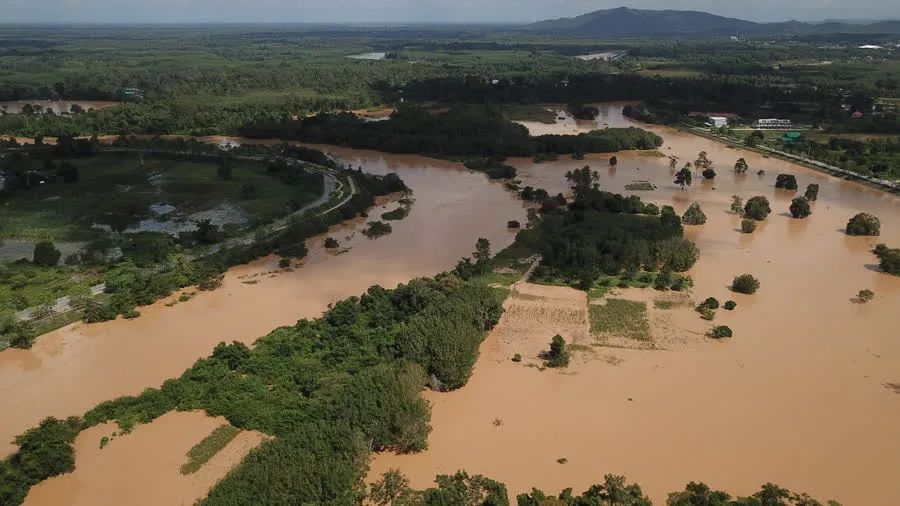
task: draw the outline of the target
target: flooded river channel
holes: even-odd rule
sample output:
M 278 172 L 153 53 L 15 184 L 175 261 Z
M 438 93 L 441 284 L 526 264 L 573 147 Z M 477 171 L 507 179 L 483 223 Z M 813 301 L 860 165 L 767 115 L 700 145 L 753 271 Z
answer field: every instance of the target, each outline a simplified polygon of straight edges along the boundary
M 308 242 L 310 253 L 301 268 L 286 273 L 277 268 L 277 257 L 268 257 L 228 271 L 222 289 L 200 293 L 189 302 L 167 307 L 165 303 L 177 298 L 177 294 L 141 310 L 141 318 L 94 324 L 76 324 L 40 337 L 31 350 L 10 349 L 0 352 L 0 436 L 5 454 L 13 450 L 11 439 L 47 416 L 63 417 L 82 413 L 104 400 L 141 392 L 183 372 L 198 359 L 207 356 L 218 341 L 250 343 L 279 326 L 294 324 L 298 319 L 319 317 L 329 303 L 362 293 L 375 283 L 390 288 L 416 277 L 429 276 L 453 267 L 459 258 L 471 255 L 478 237 L 487 237 L 496 250 L 511 244 L 515 234 L 506 228 L 507 220 L 525 220 L 525 207 L 500 182 L 490 182 L 483 174 L 473 173 L 456 164 L 417 157 L 327 148 L 344 161 L 374 173 L 397 172 L 414 192 L 415 202 L 407 219 L 393 223 L 393 233 L 371 241 L 360 233 L 366 226 L 364 220 L 338 227 L 331 233 L 348 252 L 338 255 L 325 252 L 322 237 Z M 397 205 L 371 211 L 371 220 Z

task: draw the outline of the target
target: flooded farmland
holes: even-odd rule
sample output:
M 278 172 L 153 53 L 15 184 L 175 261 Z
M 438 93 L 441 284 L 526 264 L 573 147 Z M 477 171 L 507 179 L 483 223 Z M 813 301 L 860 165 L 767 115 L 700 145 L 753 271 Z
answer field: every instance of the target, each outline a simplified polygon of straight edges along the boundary
M 545 325 L 518 321 L 521 310 L 508 313 L 482 346 L 482 354 L 470 383 L 458 392 L 425 394 L 434 405 L 428 451 L 414 455 L 379 455 L 374 459 L 370 479 L 391 468 L 400 468 L 416 487 L 428 487 L 435 475 L 463 469 L 507 483 L 512 495 L 538 487 L 555 494 L 568 486 L 580 493 L 608 473 L 622 474 L 641 485 L 657 503 L 693 479 L 736 494 L 751 494 L 766 481 L 845 504 L 890 505 L 900 503 L 900 486 L 892 476 L 900 464 L 900 439 L 895 435 L 900 418 L 900 396 L 892 386 L 900 382 L 900 315 L 900 279 L 877 271 L 871 249 L 877 243 L 900 244 L 900 198 L 788 163 L 662 127 L 648 127 L 665 138 L 662 154 L 679 157 L 681 166 L 705 149 L 719 174 L 714 181 L 694 180 L 694 187 L 683 191 L 674 184 L 667 157 L 642 153 L 617 153 L 618 164 L 611 168 L 608 155 L 538 164 L 526 159 L 511 160 L 524 184 L 545 188 L 552 194 L 566 190 L 565 172 L 588 164 L 600 172 L 600 186 L 609 191 L 638 194 L 646 201 L 673 205 L 680 214 L 693 202 L 699 202 L 709 219 L 704 226 L 686 226 L 686 235 L 697 243 L 702 255 L 692 271 L 694 299 L 736 300 L 735 312 L 720 311 L 715 323 L 732 327 L 736 337 L 720 342 L 705 339 L 694 327 L 703 321 L 691 309 L 675 311 L 666 333 L 682 336 L 653 351 L 599 346 L 593 349 L 600 359 L 576 361 L 566 372 L 543 371 L 510 361 L 511 355 L 545 349 L 555 331 Z M 773 188 L 777 173 L 795 174 L 800 184 L 816 183 L 822 186 L 811 217 L 796 221 L 786 213 L 794 194 Z M 740 218 L 729 211 L 732 194 L 745 198 L 764 194 L 774 211 L 753 235 L 739 234 Z M 525 123 L 537 133 L 586 131 L 601 125 L 630 126 L 619 105 L 605 106 L 597 122 L 548 125 Z M 846 220 L 861 210 L 882 217 L 881 238 L 845 236 Z M 762 288 L 753 296 L 733 294 L 727 288 L 734 276 L 747 272 L 759 278 Z M 878 295 L 870 305 L 853 303 L 854 294 L 867 287 Z M 658 190 L 629 193 L 623 188 L 634 181 L 650 181 Z M 739 156 L 751 165 L 747 175 L 737 176 L 731 168 Z
M 710 297 L 738 302 L 735 312 L 720 311 L 715 323 L 734 328 L 735 338 L 716 343 L 701 336 L 705 323 L 688 307 L 649 315 L 660 343 L 656 351 L 602 345 L 587 329 L 588 297 L 572 289 L 521 284 L 507 303 L 508 312 L 485 342 L 471 382 L 456 393 L 424 393 L 433 406 L 429 450 L 416 455 L 377 455 L 370 476 L 399 467 L 416 487 L 428 487 L 435 475 L 463 469 L 505 482 L 512 495 L 538 487 L 554 494 L 567 487 L 582 491 L 608 473 L 624 474 L 658 501 L 693 479 L 736 494 L 750 494 L 767 481 L 846 504 L 887 505 L 900 503 L 900 488 L 893 476 L 900 463 L 900 396 L 892 385 L 900 384 L 900 341 L 897 337 L 900 279 L 876 271 L 871 250 L 875 243 L 900 244 L 900 198 L 791 164 L 662 127 L 648 127 L 666 139 L 659 153 L 617 153 L 618 165 L 611 167 L 608 154 L 537 164 L 528 159 L 512 159 L 524 184 L 565 193 L 565 172 L 588 164 L 599 171 L 601 188 L 640 195 L 645 201 L 673 205 L 679 213 L 698 201 L 709 219 L 705 225 L 685 227 L 702 252 L 692 272 L 694 300 Z M 6 442 L 44 417 L 78 415 L 103 400 L 142 391 L 180 373 L 220 341 L 252 341 L 277 326 L 320 315 L 328 303 L 362 292 L 373 283 L 388 286 L 450 268 L 483 235 L 497 250 L 513 241 L 505 221 L 525 218 L 524 206 L 499 184 L 449 162 L 323 146 L 344 161 L 376 173 L 398 172 L 416 194 L 411 214 L 388 236 L 372 241 L 362 236 L 363 219 L 330 232 L 349 251 L 339 256 L 325 252 L 321 238 L 312 241 L 303 267 L 288 271 L 277 269 L 277 258 L 267 258 L 230 270 L 222 288 L 168 308 L 164 301 L 142 309 L 141 319 L 66 327 L 39 339 L 32 349 L 0 352 L 0 433 Z M 796 221 L 785 214 L 793 194 L 773 188 L 777 173 L 795 174 L 802 189 L 808 182 L 822 185 L 811 217 Z M 701 150 L 707 151 L 719 175 L 711 182 L 699 180 L 684 191 L 674 185 L 667 155 L 691 162 Z M 764 194 L 774 211 L 752 236 L 738 233 L 740 218 L 728 211 L 733 193 L 744 198 Z M 556 332 L 583 347 L 565 373 L 531 367 Z M 556 125 L 525 124 L 536 133 L 575 133 L 600 127 L 633 125 L 613 103 L 593 122 L 578 122 L 567 117 Z M 849 217 L 862 210 L 882 217 L 881 238 L 849 237 L 842 232 Z M 76 443 L 80 469 L 102 465 L 93 456 L 103 428 Z M 763 283 L 756 295 L 736 295 L 726 289 L 734 276 L 747 271 Z M 56 484 L 75 473 L 34 488 L 28 504 L 51 504 Z M 102 461 L 122 464 L 158 448 L 134 443 L 124 461 L 108 456 Z M 863 306 L 851 300 L 863 287 L 875 291 L 875 300 Z M 195 438 L 164 454 L 179 455 L 212 429 L 205 426 Z M 655 184 L 655 191 L 628 192 L 623 189 L 637 180 Z M 730 168 L 740 156 L 751 165 L 747 175 L 736 176 Z M 89 503 L 96 495 L 69 489 L 73 502 Z M 650 300 L 656 292 L 625 292 L 621 297 Z M 188 504 L 198 497 L 192 488 L 177 497 Z M 517 352 L 526 358 L 520 364 L 509 360 Z M 171 422 L 190 429 L 194 420 Z M 170 422 L 161 418 L 144 429 Z M 165 467 L 169 476 L 181 463 Z

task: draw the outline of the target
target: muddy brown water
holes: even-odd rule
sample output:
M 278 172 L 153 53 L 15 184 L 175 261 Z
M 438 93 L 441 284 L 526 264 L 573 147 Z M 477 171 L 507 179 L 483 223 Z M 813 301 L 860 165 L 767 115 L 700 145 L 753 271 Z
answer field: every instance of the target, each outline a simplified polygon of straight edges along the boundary
M 223 417 L 212 418 L 201 412 L 169 412 L 151 423 L 137 426 L 131 434 L 112 436 L 120 430 L 112 423 L 99 425 L 82 432 L 75 440 L 76 469 L 71 473 L 51 478 L 34 486 L 23 503 L 27 506 L 58 505 L 80 506 L 157 505 L 192 504 L 205 496 L 210 488 L 267 437 L 256 431 L 243 431 L 192 474 L 182 475 L 179 468 L 189 460 L 186 453 L 216 428 L 227 422 Z M 103 437 L 111 438 L 108 443 L 100 449 L 100 442 Z
M 413 456 L 377 455 L 370 476 L 398 466 L 417 487 L 428 487 L 435 475 L 463 469 L 504 481 L 513 494 L 538 487 L 555 493 L 568 486 L 582 491 L 608 473 L 625 474 L 659 502 L 689 481 L 701 480 L 735 494 L 750 494 L 766 481 L 849 504 L 884 505 L 900 503 L 900 486 L 893 477 L 900 464 L 900 396 L 888 386 L 900 382 L 900 339 L 897 335 L 900 279 L 875 271 L 874 243 L 900 244 L 900 199 L 778 160 L 731 149 L 711 141 L 659 127 L 651 127 L 667 140 L 660 152 L 690 160 L 706 149 L 720 174 L 714 183 L 699 182 L 684 192 L 674 186 L 666 158 L 619 152 L 617 168 L 608 167 L 608 154 L 537 165 L 526 159 L 511 160 L 524 183 L 558 192 L 566 190 L 564 172 L 588 164 L 600 172 L 602 187 L 615 191 L 636 180 L 652 180 L 660 189 L 638 193 L 647 201 L 673 204 L 680 213 L 693 201 L 701 202 L 709 222 L 686 232 L 701 247 L 701 259 L 691 273 L 695 281 L 694 298 L 736 299 L 738 310 L 719 313 L 716 323 L 732 326 L 737 337 L 719 343 L 696 337 L 691 310 L 676 313 L 669 328 L 676 334 L 682 326 L 688 338 L 672 340 L 663 352 L 598 347 L 599 360 L 576 360 L 568 372 L 541 371 L 508 360 L 515 349 L 532 356 L 549 342 L 556 325 L 541 314 L 563 315 L 560 331 L 586 340 L 567 304 L 581 304 L 579 294 L 531 287 L 529 305 L 539 296 L 551 297 L 558 311 L 540 312 L 533 326 L 506 320 L 487 338 L 470 384 L 455 393 L 425 395 L 434 405 L 429 450 Z M 524 218 L 524 209 L 501 185 L 448 163 L 421 158 L 333 148 L 326 148 L 344 160 L 377 173 L 397 171 L 415 191 L 416 202 L 408 219 L 393 224 L 395 233 L 372 242 L 360 235 L 361 222 L 331 233 L 351 250 L 339 256 L 323 252 L 320 238 L 311 242 L 310 255 L 302 269 L 272 275 L 278 259 L 270 257 L 229 271 L 223 288 L 167 309 L 162 303 L 143 309 L 138 320 L 71 326 L 41 338 L 33 349 L 0 352 L 0 433 L 7 441 L 47 415 L 64 416 L 81 413 L 103 400 L 137 392 L 177 375 L 221 340 L 250 342 L 275 327 L 320 314 L 329 302 L 360 293 L 375 282 L 387 286 L 449 268 L 483 235 L 498 248 L 512 241 L 505 220 Z M 778 172 L 795 173 L 802 187 L 812 181 L 822 186 L 811 217 L 800 222 L 784 215 L 792 195 L 774 190 L 774 177 Z M 731 194 L 766 195 L 775 212 L 753 235 L 738 234 L 739 218 L 728 212 Z M 560 129 L 584 131 L 601 126 L 628 126 L 619 104 L 605 105 L 597 122 L 550 125 L 527 124 L 538 133 Z M 848 218 L 858 211 L 871 211 L 882 218 L 882 238 L 850 238 L 842 233 Z M 726 287 L 734 276 L 748 271 L 758 277 L 763 287 L 753 296 L 732 295 Z M 739 155 L 749 160 L 751 172 L 738 178 L 729 169 Z M 862 288 L 873 289 L 877 298 L 865 306 L 850 300 Z
M 900 198 L 797 166 L 663 127 L 649 127 L 666 139 L 660 152 L 692 161 L 704 149 L 720 173 L 713 183 L 696 180 L 692 189 L 682 191 L 674 185 L 667 158 L 618 152 L 618 166 L 610 169 L 607 155 L 540 164 L 524 159 L 511 160 L 524 183 L 554 192 L 566 192 L 565 172 L 588 164 L 599 171 L 601 188 L 641 195 L 645 201 L 674 205 L 679 214 L 692 202 L 700 202 L 709 220 L 705 225 L 685 228 L 702 252 L 692 273 L 694 298 L 734 299 L 739 305 L 734 312 L 719 311 L 715 323 L 731 326 L 736 338 L 715 343 L 691 333 L 699 318 L 689 310 L 673 320 L 672 333 L 684 332 L 691 344 L 669 346 L 665 351 L 597 348 L 614 359 L 578 362 L 566 372 L 541 371 L 509 361 L 520 348 L 524 355 L 547 346 L 554 332 L 540 321 L 531 326 L 506 321 L 487 338 L 470 384 L 456 393 L 425 393 L 433 405 L 429 450 L 417 455 L 377 455 L 373 460 L 370 480 L 389 468 L 400 468 L 417 488 L 431 485 L 434 475 L 464 469 L 505 482 L 513 495 L 537 487 L 555 493 L 569 486 L 580 492 L 612 472 L 640 484 L 656 503 L 694 479 L 736 494 L 749 494 L 768 481 L 824 499 L 834 498 L 848 505 L 900 505 L 900 484 L 893 475 L 900 466 L 900 396 L 889 386 L 900 382 L 900 278 L 877 272 L 871 249 L 878 242 L 900 245 Z M 786 215 L 792 194 L 774 189 L 774 178 L 780 172 L 796 174 L 802 190 L 808 182 L 822 185 L 810 219 L 795 220 Z M 765 195 L 774 211 L 752 236 L 738 233 L 740 219 L 729 212 L 732 193 L 744 197 Z M 632 125 L 614 104 L 595 122 L 566 121 L 557 126 L 528 123 L 538 133 L 569 133 L 594 129 L 597 124 Z M 874 213 L 882 219 L 881 238 L 847 237 L 842 231 L 848 219 L 860 210 Z M 734 276 L 745 272 L 754 274 L 763 285 L 755 296 L 732 294 L 727 288 Z M 660 187 L 652 192 L 624 192 L 625 184 L 646 179 Z M 864 287 L 878 294 L 871 304 L 855 304 L 851 299 Z M 746 158 L 752 169 L 746 176 L 736 176 L 731 168 L 738 157 Z M 508 340 L 510 325 L 517 330 L 516 340 Z
M 525 220 L 524 205 L 498 182 L 489 182 L 484 175 L 468 171 L 456 164 L 415 157 L 326 148 L 345 161 L 374 173 L 397 172 L 414 191 L 415 202 L 407 219 L 392 223 L 393 233 L 372 241 L 361 235 L 366 220 L 337 228 L 331 233 L 348 252 L 336 256 L 325 251 L 322 237 L 308 241 L 310 252 L 303 267 L 290 272 L 278 272 L 278 257 L 268 257 L 228 271 L 222 289 L 198 294 L 193 300 L 166 308 L 165 303 L 177 298 L 177 294 L 148 307 L 140 308 L 141 318 L 88 325 L 76 324 L 42 336 L 30 350 L 11 349 L 0 352 L 0 440 L 5 454 L 14 450 L 11 439 L 47 416 L 61 417 L 83 413 L 100 402 L 160 385 L 165 379 L 178 376 L 196 360 L 209 354 L 217 342 L 238 340 L 249 344 L 277 327 L 322 314 L 328 304 L 361 293 L 376 283 L 387 287 L 452 268 L 460 257 L 470 256 L 478 237 L 487 237 L 496 250 L 511 243 L 515 235 L 505 227 L 508 220 Z M 370 219 L 375 219 L 391 207 L 372 209 Z

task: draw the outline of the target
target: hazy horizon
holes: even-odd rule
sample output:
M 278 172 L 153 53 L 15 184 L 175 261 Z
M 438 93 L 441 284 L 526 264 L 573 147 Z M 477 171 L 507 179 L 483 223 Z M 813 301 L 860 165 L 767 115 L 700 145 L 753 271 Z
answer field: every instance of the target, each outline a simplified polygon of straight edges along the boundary
M 624 6 L 642 9 L 694 10 L 760 22 L 786 21 L 792 19 L 815 22 L 831 19 L 858 20 L 900 19 L 900 3 L 883 0 L 860 0 L 851 5 L 830 0 L 796 0 L 790 3 L 773 0 L 763 0 L 752 3 L 734 1 L 696 0 L 645 0 L 626 2 L 619 0 L 401 0 L 257 0 L 250 4 L 243 0 L 74 0 L 0 0 L 5 13 L 3 23 L 325 23 L 333 24 L 388 23 L 406 24 L 417 23 L 521 23 L 554 18 L 575 16 L 596 10 Z

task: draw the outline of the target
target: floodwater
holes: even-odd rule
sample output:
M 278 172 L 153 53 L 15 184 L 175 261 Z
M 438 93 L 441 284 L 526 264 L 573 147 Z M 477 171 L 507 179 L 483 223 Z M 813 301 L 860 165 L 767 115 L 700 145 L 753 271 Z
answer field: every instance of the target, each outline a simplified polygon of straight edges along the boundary
M 347 58 L 361 60 L 382 60 L 386 59 L 387 53 L 385 52 L 371 52 L 367 53 L 364 53 L 352 55 L 348 55 Z
M 0 102 L 0 110 L 5 110 L 9 113 L 21 113 L 24 105 L 40 105 L 45 113 L 48 109 L 52 109 L 54 113 L 69 113 L 72 106 L 77 105 L 85 111 L 93 109 L 101 109 L 116 106 L 120 102 L 110 101 L 81 101 L 77 100 L 73 101 L 67 100 L 22 100 L 18 101 L 6 101 Z
M 581 55 L 577 55 L 576 58 L 580 60 L 586 61 L 601 60 L 605 61 L 614 60 L 619 58 L 623 56 L 628 52 L 625 51 L 604 51 L 606 52 L 601 52 Z
M 393 233 L 371 241 L 361 234 L 367 220 L 339 227 L 331 232 L 348 252 L 338 255 L 325 252 L 322 237 L 308 241 L 310 253 L 301 268 L 288 272 L 277 269 L 278 257 L 269 257 L 229 270 L 221 289 L 200 293 L 188 302 L 166 307 L 165 303 L 177 299 L 178 293 L 149 307 L 140 308 L 141 318 L 87 325 L 78 323 L 40 337 L 31 350 L 8 349 L 0 353 L 0 430 L 0 455 L 13 451 L 12 439 L 47 416 L 62 417 L 81 414 L 104 400 L 141 392 L 183 372 L 199 358 L 207 356 L 218 341 L 250 343 L 279 326 L 294 324 L 298 319 L 318 317 L 332 302 L 363 293 L 375 283 L 390 288 L 416 277 L 429 276 L 453 267 L 459 258 L 471 255 L 478 237 L 487 237 L 496 251 L 510 244 L 515 237 L 506 227 L 507 220 L 525 220 L 525 206 L 499 182 L 490 182 L 483 174 L 470 172 L 458 164 L 410 156 L 395 156 L 372 152 L 322 147 L 344 161 L 373 173 L 397 172 L 414 191 L 415 202 L 407 219 L 392 223 Z M 372 210 L 371 221 L 393 207 Z
M 877 272 L 871 249 L 877 242 L 900 245 L 900 198 L 781 161 L 666 128 L 650 127 L 666 140 L 660 152 L 691 162 L 701 150 L 707 151 L 719 174 L 714 182 L 695 181 L 685 192 L 676 186 L 666 158 L 618 152 L 618 166 L 611 168 L 608 154 L 541 164 L 525 159 L 511 160 L 524 184 L 566 192 L 565 172 L 588 164 L 600 173 L 601 188 L 640 195 L 645 201 L 673 205 L 680 214 L 693 202 L 700 202 L 708 218 L 706 225 L 685 228 L 702 251 L 693 271 L 695 302 L 710 296 L 738 302 L 735 312 L 720 310 L 714 324 L 730 325 L 736 337 L 718 342 L 699 336 L 697 326 L 712 326 L 689 309 L 675 312 L 661 333 L 673 335 L 656 351 L 598 346 L 596 360 L 577 360 L 564 372 L 527 367 L 528 357 L 545 348 L 558 329 L 569 342 L 584 343 L 583 325 L 576 315 L 556 322 L 552 315 L 576 314 L 554 311 L 510 311 L 486 340 L 470 384 L 455 393 L 425 393 L 433 408 L 428 451 L 413 455 L 380 454 L 373 459 L 370 480 L 391 467 L 401 469 L 416 487 L 429 487 L 435 475 L 463 469 L 500 480 L 515 494 L 537 487 L 554 494 L 569 486 L 579 493 L 612 472 L 640 484 L 657 504 L 693 479 L 736 494 L 749 495 L 766 481 L 848 505 L 886 506 L 900 504 L 900 485 L 895 475 L 900 466 L 900 313 L 900 278 Z M 776 174 L 795 173 L 802 190 L 808 182 L 822 185 L 811 217 L 798 221 L 785 214 L 793 194 L 773 188 Z M 739 218 L 728 210 L 733 193 L 746 199 L 759 194 L 768 197 L 774 211 L 752 236 L 739 233 Z M 842 231 L 849 217 L 864 210 L 882 218 L 882 237 L 848 237 Z M 555 131 L 590 130 L 600 124 L 627 126 L 635 124 L 621 116 L 621 105 L 607 105 L 595 123 L 557 126 Z M 747 272 L 759 278 L 762 288 L 752 296 L 731 293 L 727 288 L 734 276 Z M 625 184 L 646 179 L 660 187 L 654 192 L 624 192 Z M 577 296 L 544 292 L 552 309 L 563 300 L 578 307 Z M 875 301 L 857 305 L 852 299 L 864 287 L 876 292 Z M 752 170 L 739 177 L 730 169 L 738 157 L 746 158 Z M 551 132 L 555 126 L 527 123 L 534 131 Z M 509 360 L 517 351 L 526 358 L 520 365 Z
M 735 312 L 720 311 L 715 322 L 734 328 L 735 338 L 717 342 L 701 337 L 705 323 L 688 308 L 672 312 L 668 322 L 651 319 L 662 350 L 598 347 L 586 328 L 586 297 L 572 290 L 521 284 L 499 326 L 485 341 L 472 381 L 458 392 L 424 394 L 434 404 L 428 452 L 405 456 L 382 454 L 373 459 L 372 477 L 394 466 L 404 470 L 416 487 L 427 487 L 436 474 L 464 469 L 506 482 L 513 494 L 538 487 L 555 493 L 568 486 L 582 491 L 608 473 L 626 474 L 658 502 L 693 479 L 739 494 L 750 494 L 767 481 L 848 504 L 891 505 L 900 503 L 900 485 L 893 476 L 900 465 L 900 340 L 897 335 L 900 279 L 877 272 L 870 249 L 878 242 L 900 245 L 900 198 L 787 163 L 660 127 L 650 127 L 667 140 L 660 152 L 688 161 L 703 149 L 716 164 L 718 178 L 683 191 L 676 187 L 665 157 L 618 152 L 618 166 L 609 168 L 609 154 L 536 165 L 529 159 L 511 159 L 524 183 L 556 192 L 566 191 L 564 172 L 588 164 L 600 173 L 602 187 L 618 192 L 635 180 L 648 180 L 659 186 L 657 191 L 638 192 L 646 201 L 674 205 L 680 213 L 694 200 L 702 204 L 708 224 L 687 229 L 702 251 L 694 271 L 694 300 L 710 296 L 739 303 Z M 310 255 L 300 269 L 279 272 L 274 256 L 229 271 L 223 287 L 167 309 L 163 302 L 143 309 L 141 319 L 67 327 L 39 339 L 33 349 L 0 352 L 0 435 L 7 441 L 46 416 L 78 415 L 101 401 L 142 390 L 179 374 L 221 340 L 250 342 L 275 327 L 320 314 L 330 302 L 361 293 L 372 284 L 390 285 L 450 268 L 459 257 L 470 254 L 479 235 L 490 239 L 496 251 L 513 240 L 505 220 L 524 220 L 524 207 L 497 183 L 452 164 L 423 158 L 325 147 L 344 161 L 377 173 L 397 171 L 415 191 L 416 202 L 407 220 L 393 223 L 392 235 L 371 241 L 361 235 L 365 219 L 330 232 L 350 251 L 337 255 L 324 252 L 321 238 L 310 241 Z M 792 195 L 773 188 L 778 172 L 794 173 L 802 186 L 815 182 L 822 186 L 811 218 L 796 221 L 785 214 Z M 739 218 L 728 211 L 731 195 L 769 197 L 774 211 L 752 236 L 739 234 Z M 594 351 L 579 353 L 567 371 L 539 371 L 537 355 L 557 333 Z M 882 238 L 847 237 L 842 230 L 848 218 L 861 210 L 882 218 Z M 563 126 L 526 124 L 537 131 L 633 125 L 614 104 L 604 106 L 597 121 Z M 763 283 L 756 296 L 736 295 L 726 289 L 733 276 L 748 271 Z M 862 306 L 850 300 L 864 287 L 875 291 L 876 300 Z M 747 176 L 735 176 L 730 168 L 740 155 L 752 166 Z M 515 352 L 526 357 L 519 365 L 509 360 Z M 178 496 L 191 503 L 194 493 Z M 135 447 L 129 458 L 146 451 Z
M 206 496 L 209 490 L 251 451 L 266 439 L 265 434 L 244 430 L 193 474 L 182 475 L 179 468 L 188 461 L 186 453 L 216 428 L 228 422 L 222 417 L 211 418 L 202 412 L 189 412 L 169 412 L 149 424 L 139 425 L 129 434 L 112 436 L 119 428 L 112 423 L 96 426 L 79 434 L 75 442 L 76 466 L 74 472 L 51 478 L 32 487 L 24 502 L 25 506 L 52 506 L 64 504 L 71 506 L 115 506 L 123 504 L 142 506 L 192 504 Z M 100 443 L 102 437 L 110 437 L 109 443 L 101 450 Z

